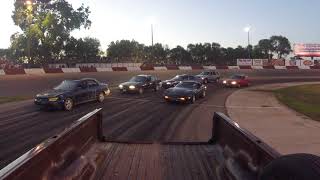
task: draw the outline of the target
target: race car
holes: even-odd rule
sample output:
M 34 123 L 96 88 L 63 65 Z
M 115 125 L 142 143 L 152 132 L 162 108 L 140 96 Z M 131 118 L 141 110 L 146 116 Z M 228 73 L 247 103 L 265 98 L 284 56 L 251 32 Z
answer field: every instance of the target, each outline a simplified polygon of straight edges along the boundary
M 181 75 L 176 75 L 174 78 L 161 82 L 161 87 L 165 89 L 167 89 L 173 87 L 179 83 L 185 81 L 196 81 L 202 83 L 202 79 L 199 77 L 192 75 L 183 74 Z
M 168 89 L 164 92 L 163 97 L 167 102 L 186 102 L 193 103 L 199 98 L 204 98 L 206 95 L 206 86 L 198 82 L 194 81 L 183 81 L 185 82 L 181 82 L 174 87 Z
M 56 108 L 63 109 L 67 111 L 71 111 L 75 105 L 82 104 L 90 101 L 94 101 L 103 102 L 106 96 L 110 94 L 110 90 L 107 84 L 101 83 L 95 79 L 85 78 L 86 79 L 74 80 L 66 80 L 62 81 L 59 85 L 50 90 L 36 95 L 34 102 L 37 105 L 43 108 L 51 107 Z
M 220 76 L 219 72 L 212 70 L 206 70 L 197 75 L 196 76 L 202 79 L 204 84 L 206 84 L 210 82 L 218 82 L 220 78 Z
M 245 86 L 249 86 L 250 84 L 250 80 L 249 82 L 248 76 L 236 74 L 237 75 L 233 75 L 228 79 L 226 79 L 222 80 L 222 83 L 224 87 L 237 87 L 239 88 Z
M 159 80 L 156 76 L 150 75 L 138 75 L 133 77 L 128 81 L 123 83 L 122 83 L 118 86 L 121 93 L 131 92 L 136 93 L 143 94 L 145 90 L 152 89 L 150 90 L 158 91 L 160 88 L 160 84 L 161 80 Z

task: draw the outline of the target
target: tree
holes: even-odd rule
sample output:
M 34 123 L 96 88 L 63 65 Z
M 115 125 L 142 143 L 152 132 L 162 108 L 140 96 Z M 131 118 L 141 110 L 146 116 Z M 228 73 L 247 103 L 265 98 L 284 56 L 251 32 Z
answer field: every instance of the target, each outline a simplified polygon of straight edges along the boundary
M 170 65 L 171 63 L 176 64 L 184 64 L 185 62 L 189 62 L 191 61 L 191 57 L 190 53 L 183 48 L 184 47 L 178 46 L 177 47 L 170 50 L 168 56 L 168 57 L 170 61 Z
M 27 39 L 27 43 L 23 43 L 23 47 L 19 46 L 18 47 L 23 49 L 23 53 L 18 55 L 22 58 L 21 55 L 26 56 L 28 42 L 30 42 L 31 50 L 31 58 L 27 60 L 32 63 L 35 62 L 42 62 L 47 59 L 56 58 L 60 57 L 66 42 L 69 38 L 70 32 L 75 29 L 79 29 L 82 27 L 89 28 L 91 24 L 89 17 L 90 12 L 88 7 L 84 7 L 84 5 L 75 10 L 70 3 L 65 0 L 33 0 L 31 5 L 27 5 L 24 0 L 15 0 L 12 18 L 15 24 L 20 27 L 24 34 L 18 34 L 13 40 L 12 44 L 21 44 L 21 39 Z M 13 51 L 19 51 L 22 49 L 14 49 L 18 46 L 10 45 Z
M 89 57 L 96 57 L 98 56 L 100 51 L 99 49 L 100 45 L 100 41 L 98 39 L 94 38 L 87 37 L 83 39 L 82 38 L 78 39 L 76 39 L 73 37 L 71 37 L 67 42 L 65 46 L 65 53 L 64 51 L 65 56 L 69 58 L 74 58 L 81 59 L 84 61 L 82 62 L 87 62 Z
M 261 54 L 263 58 L 268 58 L 270 53 L 271 52 L 273 48 L 272 43 L 270 39 L 263 39 L 258 42 L 258 47 L 257 45 L 255 49 L 256 51 L 254 52 L 258 53 L 262 53 Z M 258 52 L 259 51 L 261 52 Z
M 286 37 L 282 36 L 272 36 L 270 39 L 272 47 L 272 51 L 277 54 L 277 55 L 279 59 L 283 57 L 284 56 L 288 55 L 291 51 L 291 46 L 289 41 Z

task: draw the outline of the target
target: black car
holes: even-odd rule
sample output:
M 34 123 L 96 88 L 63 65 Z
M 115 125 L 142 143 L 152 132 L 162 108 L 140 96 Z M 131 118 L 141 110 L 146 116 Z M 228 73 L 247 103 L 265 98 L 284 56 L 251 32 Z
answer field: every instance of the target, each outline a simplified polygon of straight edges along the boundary
M 96 101 L 96 100 L 100 102 L 104 101 L 105 97 L 110 94 L 110 91 L 107 84 L 101 83 L 94 79 L 86 78 L 87 79 L 75 80 L 65 80 L 57 86 L 51 90 L 36 95 L 34 103 L 42 107 L 51 107 L 60 108 L 64 109 L 68 111 L 72 110 L 75 105 L 91 101 Z
M 138 75 L 133 77 L 127 82 L 122 83 L 119 85 L 119 89 L 122 93 L 129 92 L 135 92 L 141 94 L 143 94 L 145 90 L 152 89 L 150 90 L 158 91 L 160 87 L 160 82 L 161 82 L 156 76 L 150 75 Z
M 198 82 L 194 81 L 183 81 L 185 82 L 181 82 L 174 87 L 166 90 L 163 95 L 164 99 L 168 102 L 176 101 L 177 102 L 188 102 L 193 103 L 195 102 L 197 98 L 202 98 L 206 96 L 206 86 Z
M 166 80 L 161 83 L 161 87 L 165 89 L 167 89 L 175 86 L 179 83 L 185 81 L 195 81 L 201 83 L 202 83 L 202 79 L 199 77 L 192 75 L 183 74 L 181 75 L 177 75 L 173 78 L 168 80 Z

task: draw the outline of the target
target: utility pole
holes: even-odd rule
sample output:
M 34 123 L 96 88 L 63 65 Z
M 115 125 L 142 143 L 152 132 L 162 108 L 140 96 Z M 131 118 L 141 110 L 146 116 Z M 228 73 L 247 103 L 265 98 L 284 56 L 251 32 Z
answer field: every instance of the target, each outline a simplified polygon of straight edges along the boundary
M 153 24 L 151 24 L 151 34 L 152 44 L 152 48 L 154 44 L 153 39 Z

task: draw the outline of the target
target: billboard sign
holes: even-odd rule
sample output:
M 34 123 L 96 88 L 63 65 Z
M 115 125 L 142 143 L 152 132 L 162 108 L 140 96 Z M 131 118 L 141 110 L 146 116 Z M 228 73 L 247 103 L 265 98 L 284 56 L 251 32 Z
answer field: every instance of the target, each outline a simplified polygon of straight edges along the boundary
M 263 66 L 263 59 L 253 59 L 253 66 Z
M 263 66 L 285 66 L 285 60 L 283 59 L 273 59 L 269 60 L 265 59 L 267 60 L 263 60 Z
M 240 66 L 251 66 L 252 64 L 252 59 L 237 59 L 237 65 Z
M 320 57 L 320 44 L 306 44 L 301 43 L 297 44 L 294 44 L 294 53 L 296 56 L 307 57 Z

